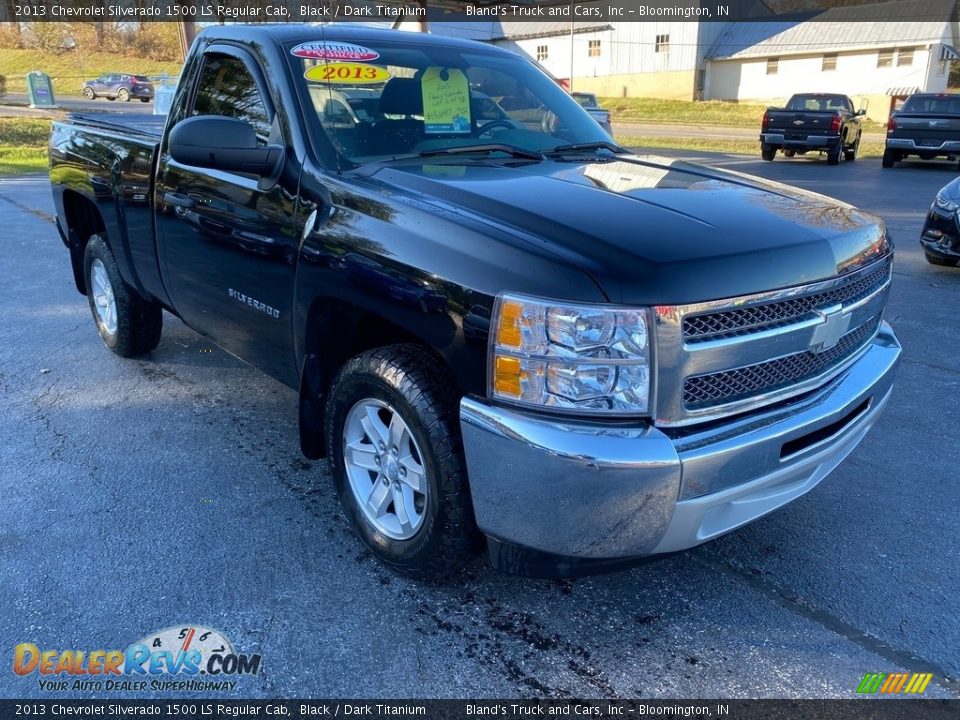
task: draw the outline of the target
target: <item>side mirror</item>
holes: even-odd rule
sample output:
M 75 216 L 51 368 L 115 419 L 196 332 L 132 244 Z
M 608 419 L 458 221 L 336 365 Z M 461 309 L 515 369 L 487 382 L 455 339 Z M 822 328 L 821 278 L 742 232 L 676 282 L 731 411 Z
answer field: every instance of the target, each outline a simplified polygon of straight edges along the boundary
M 860 108 L 862 109 L 857 110 L 855 114 L 857 116 L 865 116 L 867 112 L 865 108 Z
M 263 177 L 271 177 L 277 174 L 283 155 L 283 148 L 275 145 L 259 146 L 253 126 L 241 120 L 224 116 L 207 115 L 188 118 L 175 125 L 169 136 L 169 152 L 172 159 L 181 164 L 199 167 L 251 174 Z

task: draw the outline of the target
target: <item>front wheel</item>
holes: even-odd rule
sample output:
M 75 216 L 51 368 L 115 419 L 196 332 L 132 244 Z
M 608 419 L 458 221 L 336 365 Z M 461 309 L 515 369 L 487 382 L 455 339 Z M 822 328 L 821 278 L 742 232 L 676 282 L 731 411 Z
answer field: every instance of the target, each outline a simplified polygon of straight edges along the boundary
M 958 263 L 958 259 L 947 258 L 929 253 L 926 250 L 924 253 L 927 261 L 931 264 L 939 266 L 950 267 L 955 267 Z
M 783 152 L 784 157 L 789 158 L 793 158 L 795 155 L 795 151 L 791 149 L 784 149 Z
M 344 514 L 364 543 L 381 561 L 405 573 L 422 578 L 441 577 L 463 566 L 479 550 L 480 538 L 473 515 L 458 420 L 459 394 L 443 367 L 426 351 L 414 345 L 393 345 L 365 352 L 346 362 L 333 382 L 326 409 L 327 433 L 331 472 Z
M 93 235 L 88 242 L 84 254 L 84 267 L 88 301 L 100 336 L 106 346 L 121 357 L 135 357 L 148 353 L 158 346 L 162 330 L 162 309 L 160 305 L 144 299 L 123 281 L 112 252 L 104 237 L 100 235 Z
M 82 91 L 83 96 L 88 100 L 93 100 L 96 96 L 92 88 L 90 87 L 84 87 Z

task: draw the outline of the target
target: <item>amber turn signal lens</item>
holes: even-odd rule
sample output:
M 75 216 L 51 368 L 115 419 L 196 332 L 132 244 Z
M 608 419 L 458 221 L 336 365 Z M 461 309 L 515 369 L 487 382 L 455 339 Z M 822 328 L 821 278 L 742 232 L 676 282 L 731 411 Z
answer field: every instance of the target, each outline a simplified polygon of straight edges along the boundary
M 503 395 L 520 398 L 522 394 L 521 381 L 523 377 L 520 359 L 511 357 L 497 356 L 495 362 L 495 369 L 494 386 L 497 393 Z
M 498 345 L 511 348 L 520 348 L 522 344 L 521 327 L 520 323 L 522 312 L 522 306 L 519 302 L 507 301 L 502 304 L 500 313 L 496 339 Z

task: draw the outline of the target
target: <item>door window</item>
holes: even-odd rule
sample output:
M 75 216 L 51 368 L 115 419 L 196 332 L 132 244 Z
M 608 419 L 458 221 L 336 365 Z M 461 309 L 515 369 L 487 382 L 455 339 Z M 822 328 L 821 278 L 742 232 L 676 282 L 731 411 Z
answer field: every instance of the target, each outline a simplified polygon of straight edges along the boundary
M 245 121 L 253 127 L 261 145 L 266 145 L 271 134 L 272 124 L 256 81 L 242 61 L 234 57 L 217 55 L 208 55 L 204 60 L 193 108 L 192 115 L 217 115 L 235 118 Z

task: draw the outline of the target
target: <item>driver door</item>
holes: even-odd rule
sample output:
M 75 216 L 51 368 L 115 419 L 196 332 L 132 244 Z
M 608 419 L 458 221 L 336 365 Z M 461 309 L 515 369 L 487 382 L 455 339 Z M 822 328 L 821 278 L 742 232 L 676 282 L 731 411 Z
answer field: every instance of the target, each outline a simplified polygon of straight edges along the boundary
M 165 146 L 160 157 L 156 196 L 158 245 L 166 286 L 174 308 L 189 326 L 224 348 L 286 383 L 295 377 L 291 325 L 293 282 L 299 245 L 294 220 L 299 169 L 287 166 L 276 181 L 268 183 L 250 175 L 188 166 L 172 160 Z M 179 119 L 199 115 L 221 115 L 240 119 L 252 125 L 261 143 L 286 145 L 275 118 L 274 106 L 256 61 L 244 51 L 234 47 L 211 46 L 204 55 L 193 95 Z

